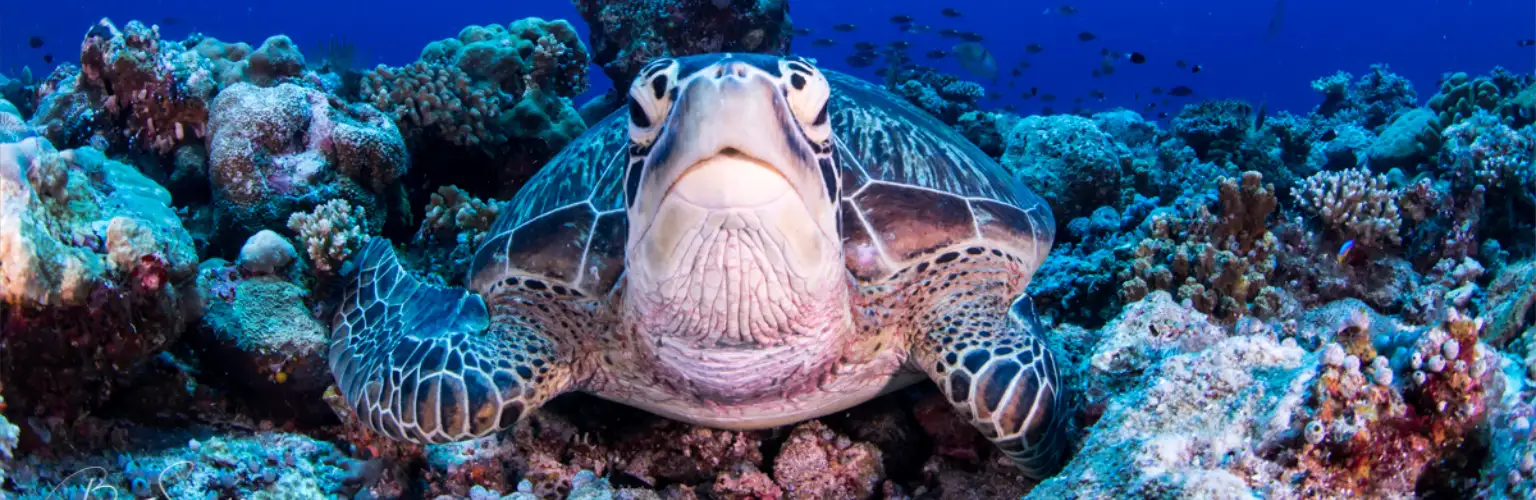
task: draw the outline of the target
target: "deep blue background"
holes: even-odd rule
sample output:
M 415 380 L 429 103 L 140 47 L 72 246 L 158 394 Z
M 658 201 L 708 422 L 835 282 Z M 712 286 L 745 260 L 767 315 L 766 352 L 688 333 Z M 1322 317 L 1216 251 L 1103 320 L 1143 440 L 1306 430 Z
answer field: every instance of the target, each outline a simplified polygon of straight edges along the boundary
M 994 88 L 1007 96 L 1001 101 L 987 101 L 987 106 L 1018 105 L 1021 112 L 1037 111 L 1042 103 L 1019 101 L 1018 94 L 1032 86 L 1060 96 L 1056 110 L 1072 109 L 1072 98 L 1096 89 L 1109 94 L 1104 103 L 1090 99 L 1084 104 L 1091 109 L 1125 106 L 1140 110 L 1152 86 L 1188 85 L 1197 91 L 1196 97 L 1230 97 L 1268 101 L 1271 108 L 1305 111 L 1318 102 L 1307 82 L 1342 69 L 1359 75 L 1372 63 L 1384 62 L 1413 81 L 1422 102 L 1434 93 L 1437 79 L 1446 71 L 1486 72 L 1497 64 L 1522 73 L 1536 70 L 1536 47 L 1517 47 L 1516 40 L 1536 38 L 1536 0 L 1287 0 L 1284 28 L 1272 41 L 1264 39 L 1274 0 L 1166 0 L 1160 1 L 1054 0 L 1050 1 L 954 0 L 939 3 L 920 0 L 792 0 L 791 13 L 796 25 L 816 29 L 814 36 L 796 39 L 795 51 L 818 59 L 826 68 L 849 69 L 843 61 L 855 41 L 885 42 L 902 37 L 913 40 L 912 55 L 922 63 L 924 51 L 950 47 L 956 40 L 902 33 L 887 20 L 892 14 L 909 14 L 936 30 L 947 27 L 982 33 L 1004 76 Z M 12 76 L 24 63 L 43 76 L 42 54 L 52 52 L 58 60 L 75 60 L 82 35 L 98 19 L 106 16 L 121 24 L 133 18 L 155 23 L 170 15 L 181 23 L 161 26 L 164 34 L 177 39 L 195 30 L 226 40 L 243 40 L 257 46 L 267 35 L 285 33 L 307 48 L 330 37 L 345 37 L 368 51 L 369 63 L 403 64 L 413 60 L 427 41 L 453 36 L 466 24 L 503 23 L 529 16 L 568 19 L 585 33 L 585 25 L 566 0 L 393 2 L 271 0 L 247 4 L 182 0 L 138 1 L 46 1 L 6 0 L 0 4 L 0 69 Z M 1091 78 L 1102 47 L 1144 53 L 1150 61 L 1140 66 L 1122 61 L 1111 78 Z M 1028 42 L 1044 44 L 1046 52 L 1026 57 L 1035 65 L 1009 89 L 1008 68 L 1026 55 L 1023 48 Z M 1198 75 L 1173 67 L 1175 58 L 1201 64 L 1205 69 Z M 1042 12 L 1065 2 L 1081 10 L 1074 17 Z M 812 47 L 809 40 L 826 36 L 842 40 L 837 48 Z M 857 33 L 832 33 L 829 27 L 845 21 L 861 25 Z M 595 92 L 610 85 L 595 65 L 592 72 Z M 45 48 L 29 50 L 26 39 L 35 34 L 46 38 Z M 938 10 L 950 6 L 966 14 L 958 19 L 942 18 Z M 1078 42 L 1076 33 L 1087 30 L 1099 35 L 1094 42 Z M 938 66 L 958 72 L 960 67 L 947 59 Z M 855 72 L 873 79 L 873 67 Z

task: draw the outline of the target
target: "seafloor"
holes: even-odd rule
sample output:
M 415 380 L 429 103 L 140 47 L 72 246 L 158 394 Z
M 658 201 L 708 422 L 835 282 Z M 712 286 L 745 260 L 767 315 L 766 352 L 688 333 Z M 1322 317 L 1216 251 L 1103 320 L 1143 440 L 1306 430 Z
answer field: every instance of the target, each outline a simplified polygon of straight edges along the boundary
M 337 410 L 326 360 L 327 321 L 347 258 L 369 234 L 407 244 L 411 266 L 447 284 L 459 283 L 470 252 L 522 181 L 617 102 L 604 98 L 576 107 L 591 62 L 622 86 L 651 57 L 718 51 L 782 52 L 791 29 L 781 2 L 736 2 L 726 16 L 703 0 L 678 4 L 577 2 L 594 33 L 585 43 L 566 22 L 535 19 L 473 27 L 424 48 L 419 61 L 400 67 L 352 68 L 353 49 L 338 43 L 302 52 L 283 35 L 253 46 L 201 36 L 165 41 L 151 25 L 103 21 L 86 33 L 79 58 L 49 74 L 0 77 L 0 369 L 2 496 L 78 498 L 83 495 L 188 498 L 563 498 L 1184 498 L 1530 498 L 1536 483 L 1532 385 L 1536 380 L 1536 131 L 1536 78 L 1491 67 L 1446 76 L 1421 107 L 1419 92 L 1384 66 L 1318 77 L 1318 107 L 1302 116 L 1231 100 L 1198 102 L 1157 123 L 1129 111 L 1023 117 L 978 109 L 981 87 L 923 69 L 903 69 L 891 89 L 955 127 L 1048 200 L 1061 226 L 1056 247 L 1030 286 L 1074 393 L 1072 451 L 1064 472 L 1038 485 L 1024 479 L 926 383 L 843 413 L 771 432 L 730 432 L 691 427 L 590 398 L 563 396 L 513 431 L 483 441 L 425 448 L 377 439 Z

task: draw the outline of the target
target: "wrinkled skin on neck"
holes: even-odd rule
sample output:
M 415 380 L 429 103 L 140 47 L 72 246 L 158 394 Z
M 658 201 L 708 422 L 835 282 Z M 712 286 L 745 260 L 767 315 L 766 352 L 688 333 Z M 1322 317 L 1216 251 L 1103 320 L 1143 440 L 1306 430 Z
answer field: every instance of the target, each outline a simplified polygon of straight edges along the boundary
M 675 384 L 698 397 L 725 404 L 783 397 L 788 388 L 813 384 L 838 356 L 838 344 L 851 327 L 849 284 L 836 223 L 837 213 L 810 148 L 801 141 L 783 96 L 768 81 L 749 75 L 737 78 L 691 81 L 669 118 L 669 132 L 657 140 L 636 205 L 632 206 L 622 316 L 641 357 L 654 359 L 641 369 L 657 371 L 652 378 Z

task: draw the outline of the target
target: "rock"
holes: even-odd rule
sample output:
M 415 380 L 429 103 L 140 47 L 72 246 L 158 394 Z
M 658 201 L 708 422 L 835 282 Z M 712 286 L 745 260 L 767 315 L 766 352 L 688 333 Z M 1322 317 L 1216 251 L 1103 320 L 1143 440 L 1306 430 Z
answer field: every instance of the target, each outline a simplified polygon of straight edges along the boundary
M 310 209 L 324 200 L 344 199 L 368 212 L 367 226 L 374 232 L 381 228 L 389 205 L 401 188 L 397 182 L 410 166 L 404 142 L 392 119 L 365 104 L 347 104 L 320 92 L 288 83 L 266 88 L 241 83 L 222 91 L 214 101 L 210 121 L 210 176 L 218 218 L 218 232 L 213 243 L 238 244 L 231 240 L 257 231 L 284 227 L 290 213 Z
M 1096 208 L 1103 205 L 1119 206 L 1123 170 L 1130 161 L 1129 151 L 1113 137 L 1099 130 L 1092 120 L 1072 115 L 1031 116 L 1019 121 L 1009 134 L 1001 162 L 1004 167 L 1020 179 L 1024 184 L 1049 202 L 1058 221 L 1065 223 L 1075 218 L 1088 215 Z
M 110 397 L 121 375 L 177 340 L 196 312 L 191 285 L 196 259 L 191 238 L 170 206 L 170 193 L 128 165 L 109 160 L 92 148 L 58 151 L 45 139 L 31 138 L 19 142 L 0 144 L 0 326 L 0 342 L 9 362 L 0 364 L 0 380 L 5 380 L 6 397 L 13 410 L 29 414 L 67 417 L 94 410 L 96 404 Z
M 871 498 L 884 478 L 880 451 L 873 445 L 866 443 L 855 443 L 845 436 L 841 436 L 816 420 L 796 426 L 782 447 L 773 467 L 773 475 L 777 483 L 784 488 L 786 495 L 793 498 Z
M 200 266 L 198 284 L 205 306 L 199 345 L 204 347 L 203 363 L 219 369 L 211 371 L 227 385 L 254 395 L 248 399 L 258 411 L 312 421 L 322 420 L 331 414 L 319 396 L 332 381 L 327 362 L 328 328 L 314 316 L 307 302 L 308 290 L 283 276 L 271 274 L 242 275 L 239 267 L 219 259 L 210 259 Z
M 289 241 L 271 230 L 262 230 L 249 238 L 240 250 L 239 263 L 241 270 L 247 273 L 257 275 L 282 276 L 286 274 L 297 257 L 295 249 Z

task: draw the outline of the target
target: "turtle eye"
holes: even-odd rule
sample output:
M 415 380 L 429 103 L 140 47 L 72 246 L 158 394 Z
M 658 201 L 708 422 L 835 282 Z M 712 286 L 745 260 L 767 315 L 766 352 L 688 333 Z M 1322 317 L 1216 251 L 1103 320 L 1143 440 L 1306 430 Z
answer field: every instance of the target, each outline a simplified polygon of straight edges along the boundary
M 786 92 L 790 108 L 811 141 L 818 142 L 826 141 L 832 135 L 828 115 L 828 106 L 830 94 L 830 87 L 825 77 L 813 64 L 802 58 L 787 58 L 780 61 L 781 67 L 781 74 L 785 76 Z
M 662 124 L 670 110 L 673 98 L 676 94 L 678 65 L 674 59 L 662 58 L 654 61 L 642 68 L 631 85 L 627 100 L 629 119 L 629 131 L 631 140 L 640 145 L 649 145 L 656 137 Z

